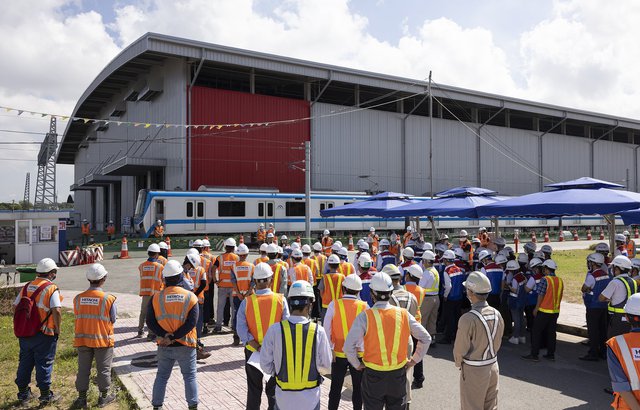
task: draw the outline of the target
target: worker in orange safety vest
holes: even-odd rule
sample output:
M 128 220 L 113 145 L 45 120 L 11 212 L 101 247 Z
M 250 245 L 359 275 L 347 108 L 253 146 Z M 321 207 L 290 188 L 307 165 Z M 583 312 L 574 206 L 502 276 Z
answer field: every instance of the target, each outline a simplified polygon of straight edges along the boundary
M 157 220 L 156 222 L 156 226 L 154 228 L 154 236 L 157 238 L 163 238 L 164 234 L 164 227 L 162 226 L 162 222 L 161 220 Z
M 82 232 L 81 246 L 85 246 L 89 244 L 90 229 L 90 225 L 87 219 L 83 219 L 81 225 L 81 234 Z
M 160 248 L 158 244 L 150 244 L 147 250 L 148 258 L 146 261 L 139 265 L 140 285 L 139 294 L 142 298 L 141 303 L 141 309 L 139 317 L 138 336 L 140 338 L 144 336 L 144 326 L 146 319 L 147 308 L 154 294 L 160 291 L 163 288 L 162 277 L 163 266 L 158 259 L 160 252 Z M 155 335 L 149 331 L 148 338 L 150 340 L 155 339 Z
M 330 231 L 325 229 L 323 232 L 323 235 L 321 239 L 321 244 L 323 249 L 323 253 L 328 257 L 332 252 L 333 239 L 330 236 Z

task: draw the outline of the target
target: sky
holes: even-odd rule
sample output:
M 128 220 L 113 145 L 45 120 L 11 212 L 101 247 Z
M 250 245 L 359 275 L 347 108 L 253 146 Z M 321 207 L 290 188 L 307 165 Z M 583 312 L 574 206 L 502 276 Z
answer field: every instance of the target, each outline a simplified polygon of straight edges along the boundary
M 640 79 L 635 70 L 640 64 L 640 24 L 640 1 L 620 0 L 606 4 L 597 0 L 450 0 L 446 2 L 427 0 L 2 0 L 0 13 L 0 106 L 70 116 L 79 97 L 98 74 L 121 50 L 146 32 L 155 32 L 230 46 L 422 80 L 432 71 L 436 83 L 586 110 L 639 119 Z M 49 127 L 48 118 L 3 111 L 0 115 L 0 174 L 11 178 L 3 180 L 0 201 L 22 201 L 26 173 L 31 172 L 31 201 L 35 194 L 38 147 Z M 57 169 L 58 199 L 64 201 L 74 180 L 72 166 L 60 165 Z M 58 122 L 58 133 L 63 134 L 66 123 Z

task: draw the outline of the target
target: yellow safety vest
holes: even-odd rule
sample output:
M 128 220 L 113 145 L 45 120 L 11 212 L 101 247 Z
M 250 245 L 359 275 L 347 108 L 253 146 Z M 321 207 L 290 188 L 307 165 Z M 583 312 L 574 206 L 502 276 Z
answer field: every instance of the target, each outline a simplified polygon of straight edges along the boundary
M 314 388 L 320 385 L 321 378 L 316 365 L 316 335 L 317 325 L 312 322 L 292 324 L 287 320 L 280 321 L 283 337 L 283 359 L 281 367 L 276 377 L 276 381 L 279 387 L 284 391 L 299 391 Z

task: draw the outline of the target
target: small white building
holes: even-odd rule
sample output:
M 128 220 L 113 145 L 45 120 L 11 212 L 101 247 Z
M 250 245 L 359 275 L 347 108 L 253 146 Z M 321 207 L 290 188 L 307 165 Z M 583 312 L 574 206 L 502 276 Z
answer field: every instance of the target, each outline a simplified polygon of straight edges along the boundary
M 0 211 L 0 259 L 4 260 L 6 264 L 25 264 L 34 263 L 43 258 L 48 257 L 58 261 L 58 257 L 61 247 L 66 250 L 66 223 L 69 216 L 69 211 L 21 211 Z

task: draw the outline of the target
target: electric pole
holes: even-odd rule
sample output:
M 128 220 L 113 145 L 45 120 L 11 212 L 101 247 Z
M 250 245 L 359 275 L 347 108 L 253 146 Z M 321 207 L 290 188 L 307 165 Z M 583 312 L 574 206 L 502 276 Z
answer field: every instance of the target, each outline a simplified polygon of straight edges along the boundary
M 23 205 L 27 210 L 29 209 L 30 195 L 30 174 L 31 173 L 27 172 L 26 175 L 25 185 L 23 199 Z
M 56 202 L 56 168 L 55 157 L 57 149 L 56 117 L 51 116 L 50 129 L 40 147 L 38 158 L 38 171 L 34 204 L 34 209 L 44 209 L 48 206 L 55 206 Z
M 311 178 L 311 172 L 310 141 L 305 141 L 305 168 L 304 166 L 305 174 L 305 239 L 311 242 L 310 223 L 310 200 Z

